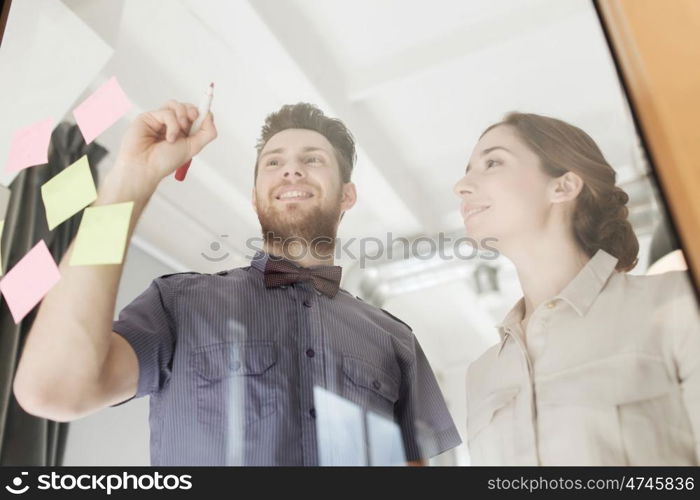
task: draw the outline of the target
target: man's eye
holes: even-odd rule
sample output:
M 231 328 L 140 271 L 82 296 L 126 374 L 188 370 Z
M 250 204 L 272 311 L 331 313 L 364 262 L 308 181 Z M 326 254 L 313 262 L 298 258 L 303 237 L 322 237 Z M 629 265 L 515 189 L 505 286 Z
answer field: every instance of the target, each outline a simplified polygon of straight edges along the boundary
M 308 157 L 305 159 L 305 163 L 321 163 L 322 159 L 321 161 L 320 157 L 314 156 L 310 156 L 312 157 Z
M 278 161 L 278 160 L 273 159 L 266 161 L 266 166 L 276 166 L 279 164 Z

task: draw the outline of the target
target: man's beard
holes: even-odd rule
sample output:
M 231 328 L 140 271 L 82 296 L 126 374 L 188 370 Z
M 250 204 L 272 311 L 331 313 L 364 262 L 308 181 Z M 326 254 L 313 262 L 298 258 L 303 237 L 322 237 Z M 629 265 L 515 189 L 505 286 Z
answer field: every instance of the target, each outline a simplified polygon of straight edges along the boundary
M 267 247 L 281 253 L 290 253 L 290 256 L 281 255 L 288 258 L 297 252 L 300 244 L 302 249 L 311 251 L 315 258 L 327 258 L 332 255 L 335 244 L 336 233 L 341 211 L 339 200 L 334 206 L 324 208 L 317 206 L 308 209 L 297 206 L 285 207 L 283 211 L 274 206 L 262 208 L 258 202 L 257 208 L 258 218 L 261 225 L 264 241 Z

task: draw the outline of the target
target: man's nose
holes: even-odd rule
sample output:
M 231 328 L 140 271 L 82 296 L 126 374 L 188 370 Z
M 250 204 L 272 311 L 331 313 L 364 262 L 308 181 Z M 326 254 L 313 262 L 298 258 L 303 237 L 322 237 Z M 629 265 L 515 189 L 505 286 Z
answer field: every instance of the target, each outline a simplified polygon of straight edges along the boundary
M 302 178 L 305 176 L 304 171 L 301 165 L 296 162 L 288 162 L 285 166 L 283 170 L 283 177 L 287 179 L 294 178 Z

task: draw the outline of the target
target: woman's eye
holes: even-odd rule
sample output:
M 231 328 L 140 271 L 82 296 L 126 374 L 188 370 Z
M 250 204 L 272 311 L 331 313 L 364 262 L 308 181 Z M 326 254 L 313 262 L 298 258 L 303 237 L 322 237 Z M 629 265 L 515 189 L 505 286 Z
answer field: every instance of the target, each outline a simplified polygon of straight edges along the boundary
M 278 164 L 278 160 L 269 160 L 266 162 L 266 166 L 277 166 Z
M 495 165 L 499 164 L 501 163 L 497 160 L 488 160 L 486 163 L 486 167 L 487 169 L 490 168 Z
M 321 161 L 322 160 L 318 157 L 312 156 L 314 157 L 307 157 L 305 162 L 308 163 L 320 163 Z

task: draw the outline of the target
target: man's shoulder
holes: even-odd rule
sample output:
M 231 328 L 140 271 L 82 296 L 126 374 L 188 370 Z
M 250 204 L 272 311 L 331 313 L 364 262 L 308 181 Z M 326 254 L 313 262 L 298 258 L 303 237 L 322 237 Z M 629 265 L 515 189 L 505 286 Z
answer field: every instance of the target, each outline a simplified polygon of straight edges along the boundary
M 171 282 L 176 277 L 180 278 L 186 275 L 201 275 L 201 273 L 192 271 L 189 271 L 185 272 L 178 272 L 166 274 L 160 276 L 156 279 L 163 279 L 170 278 Z
M 401 329 L 406 329 L 411 333 L 412 329 L 410 325 L 385 309 L 367 302 L 359 296 L 354 296 L 348 292 L 345 293 L 354 300 L 366 311 L 370 314 L 374 315 L 383 320 L 390 320 L 393 325 L 397 326 Z
M 250 274 L 248 271 L 250 266 L 224 270 L 212 273 L 208 273 L 193 271 L 187 271 L 170 273 L 159 276 L 154 280 L 159 287 L 164 287 L 183 291 L 192 286 L 197 287 L 207 283 L 211 280 L 215 280 L 224 278 L 231 280 L 243 280 L 249 278 Z
M 245 271 L 249 270 L 250 266 L 234 268 L 211 273 L 207 273 L 194 271 L 187 271 L 170 273 L 159 276 L 157 279 L 170 279 L 168 280 L 188 279 L 207 278 L 225 276 L 236 276 L 246 274 Z
M 381 308 L 379 308 L 383 313 L 392 319 L 396 322 L 400 323 L 400 324 L 405 326 L 408 330 L 412 332 L 412 329 L 410 325 L 391 313 L 385 309 Z

